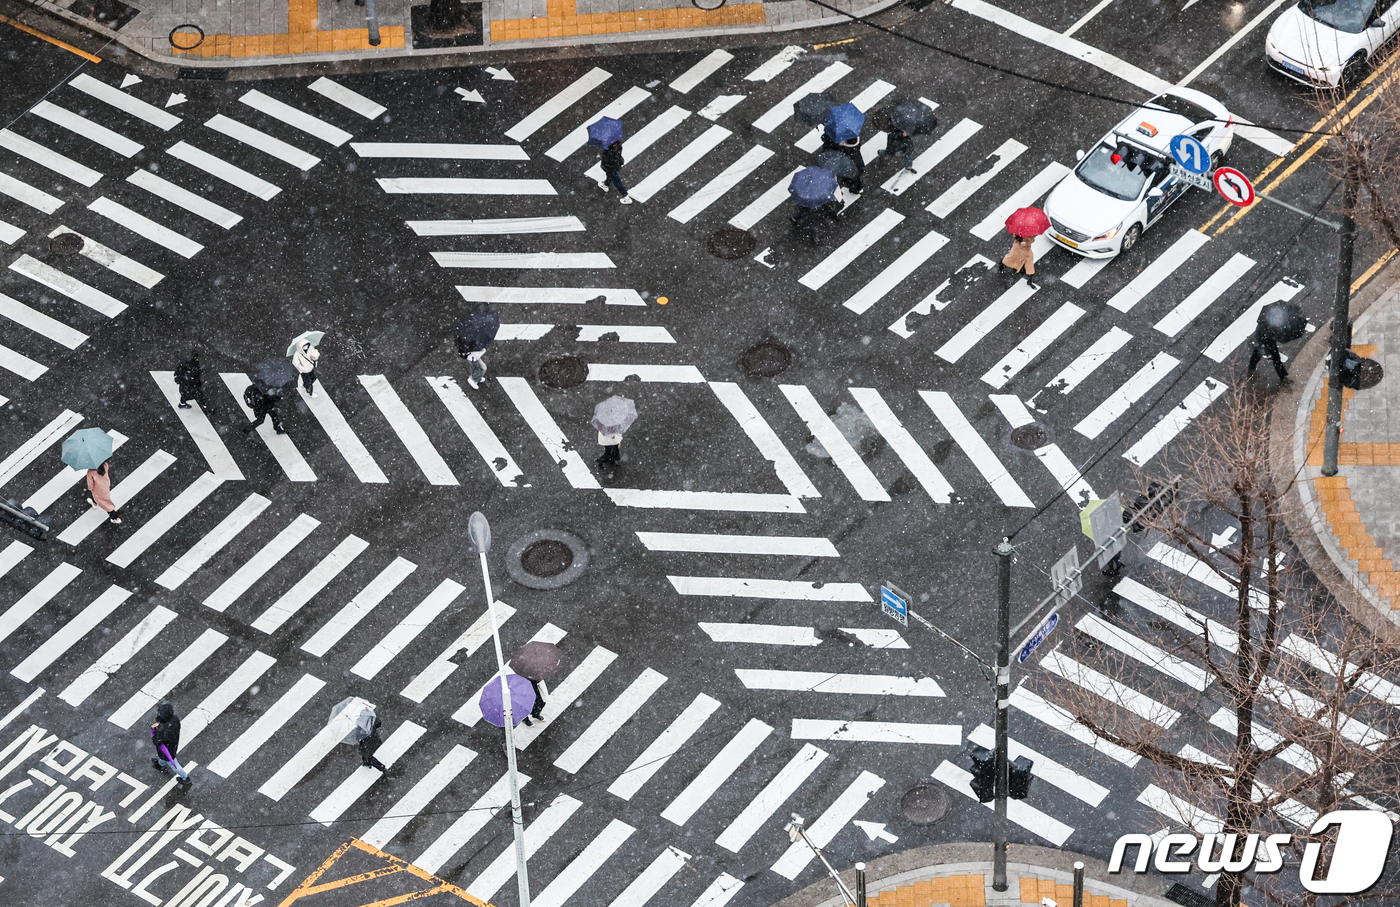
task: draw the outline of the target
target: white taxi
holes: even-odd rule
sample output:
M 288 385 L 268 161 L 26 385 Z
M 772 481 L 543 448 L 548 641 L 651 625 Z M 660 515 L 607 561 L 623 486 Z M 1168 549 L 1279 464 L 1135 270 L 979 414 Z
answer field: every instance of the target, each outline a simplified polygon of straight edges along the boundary
M 1052 226 L 1047 236 L 1061 247 L 1090 258 L 1109 258 L 1131 249 L 1144 231 L 1162 217 L 1168 207 L 1189 188 L 1189 184 L 1172 174 L 1170 143 L 1175 136 L 1183 134 L 1199 140 L 1210 154 L 1212 168 L 1221 165 L 1235 137 L 1233 117 L 1222 103 L 1201 92 L 1185 88 L 1174 88 L 1152 99 L 1123 120 L 1089 152 L 1077 151 L 1078 165 L 1054 187 L 1043 206 Z
M 1391 7 L 1396 0 L 1303 0 L 1286 11 L 1272 24 L 1265 42 L 1265 58 L 1271 68 L 1296 81 L 1327 88 L 1353 87 L 1365 77 L 1371 58 L 1400 31 L 1400 15 Z

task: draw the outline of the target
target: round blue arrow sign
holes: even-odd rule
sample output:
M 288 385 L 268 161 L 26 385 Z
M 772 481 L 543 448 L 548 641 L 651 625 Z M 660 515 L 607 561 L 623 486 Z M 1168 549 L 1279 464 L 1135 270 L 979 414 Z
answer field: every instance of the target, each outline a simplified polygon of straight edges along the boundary
M 1199 140 L 1187 135 L 1176 135 L 1170 142 L 1170 151 L 1176 163 L 1189 172 L 1197 174 L 1205 174 L 1210 170 L 1211 164 L 1209 152 Z

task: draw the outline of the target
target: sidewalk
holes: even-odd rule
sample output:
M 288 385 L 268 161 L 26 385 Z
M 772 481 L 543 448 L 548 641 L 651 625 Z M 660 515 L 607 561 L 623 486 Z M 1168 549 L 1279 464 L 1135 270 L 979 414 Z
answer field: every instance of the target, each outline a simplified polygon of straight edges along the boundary
M 223 68 L 454 54 L 467 56 L 511 50 L 778 32 L 851 22 L 845 15 L 804 0 L 471 0 L 462 4 L 468 21 L 456 37 L 433 35 L 427 27 L 428 0 L 375 0 L 381 42 L 377 47 L 370 46 L 365 7 L 350 0 L 21 0 L 26 4 L 118 42 L 152 61 L 190 68 Z M 864 16 L 893 6 L 901 0 L 822 0 L 827 6 Z
M 1072 907 L 1073 864 L 1077 859 L 1085 864 L 1085 907 L 1179 907 L 1159 895 L 1168 885 L 1161 876 L 1126 873 L 1109 876 L 1104 862 L 1049 847 L 1011 845 L 1007 867 L 1008 891 L 993 891 L 990 843 L 964 843 L 932 846 L 877 859 L 866 866 L 868 907 L 1007 907 L 1040 904 L 1046 896 L 1062 907 Z M 777 903 L 773 907 L 842 907 L 843 900 L 829 877 Z M 854 892 L 854 870 L 843 872 L 843 878 Z

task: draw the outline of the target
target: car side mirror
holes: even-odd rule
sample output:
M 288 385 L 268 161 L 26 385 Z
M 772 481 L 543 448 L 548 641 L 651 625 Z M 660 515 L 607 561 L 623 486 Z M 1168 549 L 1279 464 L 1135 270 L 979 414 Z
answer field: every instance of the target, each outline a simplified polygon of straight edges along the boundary
M 1375 28 L 1384 27 L 1386 23 L 1385 19 L 1379 15 L 1373 15 L 1367 24 L 1367 28 Z
M 1077 150 L 1075 154 L 1077 161 L 1081 161 L 1085 156 L 1085 152 L 1082 150 Z
M 1154 187 L 1149 191 L 1148 196 L 1152 198 L 1160 198 L 1164 194 L 1161 187 Z

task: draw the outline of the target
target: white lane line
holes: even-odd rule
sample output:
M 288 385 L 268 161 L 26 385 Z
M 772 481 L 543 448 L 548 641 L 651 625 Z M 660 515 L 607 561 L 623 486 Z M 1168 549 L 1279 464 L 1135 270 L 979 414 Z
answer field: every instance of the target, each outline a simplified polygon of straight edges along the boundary
M 701 692 L 652 742 L 608 788 L 608 792 L 626 801 L 630 800 L 699 730 L 720 705 L 718 701 Z
M 610 78 L 611 74 L 595 66 L 589 71 L 534 110 L 504 133 L 507 137 L 516 142 L 522 142 L 580 100 L 594 89 Z
M 328 827 L 340 817 L 384 775 L 372 766 L 362 766 L 353 772 L 310 812 L 309 818 Z M 426 733 L 426 728 L 406 720 L 390 734 L 375 752 L 375 757 L 388 767 L 393 767 L 401 756 Z M 438 867 L 428 868 L 415 860 L 415 865 L 434 873 Z M 522 788 L 527 777 L 521 776 Z M 490 816 L 489 811 L 483 821 Z
M 964 117 L 941 136 L 914 160 L 915 175 L 901 169 L 882 184 L 884 190 L 896 196 L 901 195 L 956 151 L 974 135 L 983 128 L 981 124 Z
M 1019 507 L 1031 507 L 1035 506 L 949 395 L 945 392 L 919 391 L 920 395 L 955 442 L 963 451 L 1006 506 Z
M 152 288 L 163 279 L 164 275 L 65 226 L 55 227 L 49 234 L 50 239 L 65 232 L 79 237 L 83 242 L 79 254 L 148 289 Z
M 805 513 L 805 509 L 798 498 L 784 494 L 705 492 L 672 490 L 613 489 L 604 489 L 609 499 L 617 506 L 626 507 L 691 510 L 708 510 L 741 513 L 746 512 Z
M 0 462 L 0 487 L 4 486 L 44 452 L 81 424 L 83 420 L 82 414 L 66 409 Z M 34 506 L 26 502 L 25 506 Z
M 668 213 L 669 217 L 683 224 L 688 222 L 704 211 L 751 174 L 775 153 L 761 145 L 756 145 Z
M 523 830 L 524 853 L 527 860 L 535 855 L 538 851 L 582 805 L 580 801 L 565 794 L 560 794 Z M 467 893 L 483 902 L 489 902 L 500 889 L 516 875 L 517 853 L 514 845 L 508 844 L 504 850 L 485 870 L 481 871 L 467 888 Z
M 604 117 L 619 119 L 652 95 L 644 89 L 634 86 L 628 88 L 623 94 L 605 106 L 557 142 L 546 151 L 546 156 L 561 163 L 575 152 L 584 147 L 588 140 L 587 128 Z
M 217 114 L 204 124 L 213 130 L 282 161 L 303 171 L 307 171 L 320 162 L 319 158 L 299 148 L 222 114 Z
M 321 658 L 338 642 L 353 629 L 378 605 L 394 591 L 413 572 L 417 569 L 417 565 L 398 556 L 386 567 L 301 646 L 302 650 Z
M 679 850 L 673 846 L 667 846 L 607 907 L 645 907 L 675 876 L 691 859 L 691 855 Z
M 1076 288 L 1081 288 L 1091 279 L 1112 262 L 1113 258 L 1100 258 L 1096 259 L 1080 258 L 1074 266 L 1062 275 L 1061 282 Z
M 812 740 L 842 742 L 863 742 L 958 746 L 962 741 L 962 726 L 958 725 L 814 719 L 793 719 L 791 737 L 795 740 Z
M 1037 777 L 1088 804 L 1097 807 L 1109 793 L 1109 789 L 1102 786 L 1056 761 L 1028 747 L 1013 738 L 1008 741 L 1009 759 L 1025 756 L 1033 761 L 1032 774 Z M 982 724 L 967 734 L 968 741 L 989 749 L 995 749 L 995 735 L 992 727 Z
M 64 204 L 63 200 L 55 197 L 23 181 L 10 176 L 4 173 L 0 173 L 0 193 L 47 214 L 52 214 Z
M 1158 787 L 1154 784 L 1150 784 L 1137 796 L 1137 801 L 1147 806 L 1170 819 L 1173 824 L 1189 827 L 1204 835 L 1220 833 L 1224 826 L 1221 820 L 1185 800 Z
M 788 188 L 792 178 L 803 168 L 794 168 L 789 173 L 759 196 L 727 222 L 739 230 L 748 230 L 755 226 L 765 217 L 787 201 L 789 197 Z
M 377 178 L 376 182 L 386 194 L 440 194 L 494 196 L 552 196 L 558 194 L 549 180 L 537 179 L 427 178 Z
M 227 636 L 212 629 L 206 629 L 202 634 L 171 660 L 121 706 L 106 719 L 118 727 L 129 730 L 134 723 L 153 710 L 158 703 L 162 700 L 227 641 Z
M 511 235 L 563 232 L 581 232 L 585 230 L 584 224 L 576 216 L 544 216 L 457 220 L 406 221 L 406 225 L 418 236 Z
M 344 539 L 313 568 L 264 611 L 252 624 L 253 628 L 268 634 L 275 632 L 341 573 L 368 547 L 369 543 L 352 534 Z
M 1114 0 L 1098 0 L 1100 1 L 1072 25 L 1062 33 L 1066 37 L 1070 37 L 1091 21 L 1095 16 L 1114 2 Z
M 890 501 L 888 493 L 820 405 L 806 385 L 780 385 L 780 389 L 818 442 L 849 481 L 862 499 L 869 501 Z
M 1105 755 L 1132 769 L 1139 761 L 1141 757 L 1121 747 L 1099 738 L 1086 727 L 1078 723 L 1068 711 L 1028 690 L 1022 685 L 1013 690 L 1010 700 L 1011 705 L 1023 713 L 1069 736 L 1099 753 Z
M 419 704 L 459 667 L 455 659 L 459 658 L 466 659 L 476 652 L 491 635 L 491 625 L 489 621 L 490 614 L 484 611 L 469 628 L 459 635 L 402 690 L 400 696 Z M 511 606 L 498 600 L 495 605 L 498 624 L 506 623 L 515 612 Z
M 980 341 L 995 330 L 1037 292 L 1026 279 L 1020 279 L 978 314 L 939 348 L 935 354 L 949 363 L 956 363 Z
M 351 673 L 371 680 L 415 639 L 431 625 L 433 621 L 465 591 L 465 587 L 450 579 L 443 579 L 439 585 L 351 668 Z
M 70 86 L 119 110 L 153 125 L 167 132 L 181 122 L 181 118 L 149 103 L 141 100 L 85 73 L 80 73 L 69 82 Z
M 1013 139 L 1008 139 L 988 156 L 981 165 L 996 157 L 995 163 L 975 175 L 962 178 L 926 207 L 927 211 L 940 218 L 945 218 L 980 189 L 993 179 L 1013 161 L 1027 150 L 1027 146 Z
M 608 269 L 616 267 L 607 253 L 494 253 L 472 252 L 443 252 L 435 251 L 430 253 L 439 266 L 451 268 L 504 269 Z
M 1045 670 L 1073 683 L 1113 704 L 1118 706 L 1165 729 L 1169 729 L 1179 721 L 1181 713 L 1109 676 L 1064 654 L 1057 649 L 1043 657 L 1040 666 Z
M 241 222 L 242 216 L 199 195 L 175 184 L 146 170 L 137 170 L 128 177 L 127 181 L 149 192 L 159 198 L 182 208 L 225 229 L 229 229 Z
M 43 99 L 29 111 L 38 116 L 127 158 L 131 157 L 143 149 L 142 145 L 118 133 L 69 110 Z
M 735 669 L 735 674 L 747 689 L 777 690 L 825 694 L 930 697 L 944 697 L 945 693 L 933 678 L 866 674 L 834 674 L 823 671 L 797 671 L 750 669 Z
M 685 825 L 695 814 L 763 743 L 774 730 L 771 726 L 757 719 L 751 719 L 742 729 L 731 737 L 725 745 L 672 801 L 661 814 L 661 818 L 679 826 Z
M 23 254 L 9 265 L 10 269 L 48 287 L 53 290 L 110 318 L 115 317 L 126 309 L 126 304 L 26 254 Z
M 1082 509 L 1088 501 L 1099 498 L 1076 467 L 1056 444 L 1051 443 L 1036 449 L 1032 452 L 1047 468 L 1060 486 L 1066 491 L 1076 506 Z M 988 397 L 1014 429 L 1033 422 L 1033 417 L 1019 398 L 1012 395 L 1001 395 L 993 394 Z
M 558 768 L 571 774 L 577 774 L 598 752 L 637 712 L 666 681 L 667 677 L 647 667 L 588 727 L 553 763 Z
M 358 156 L 365 158 L 469 160 L 528 160 L 529 156 L 519 145 L 511 144 L 408 143 L 388 142 L 352 142 L 350 146 Z
M 1091 439 L 1095 438 L 1126 412 L 1179 364 L 1176 358 L 1164 352 L 1159 352 L 1154 358 L 1142 367 L 1074 427 L 1077 432 Z
M 260 651 L 256 651 L 249 656 L 193 709 L 182 720 L 182 744 L 186 747 L 262 677 L 271 666 L 276 663 L 276 659 Z
M 809 94 L 824 91 L 853 70 L 851 66 L 839 61 L 830 64 L 794 90 L 753 122 L 753 127 L 765 133 L 771 133 L 778 127 L 794 116 L 794 103 Z
M 667 576 L 678 595 L 767 598 L 782 600 L 868 602 L 873 601 L 865 587 L 858 583 L 829 583 L 759 578 L 688 576 Z
M 366 483 L 387 483 L 388 479 L 353 430 L 322 384 L 321 391 L 313 398 L 308 396 L 303 386 L 298 388 L 302 400 L 312 412 L 335 446 L 360 481 Z
M 912 337 L 919 324 L 917 320 L 912 328 L 909 320 L 915 316 L 927 317 L 935 311 L 942 311 L 952 304 L 956 297 L 944 300 L 939 297 L 956 281 L 958 285 L 958 293 L 962 293 L 977 283 L 995 266 L 993 262 L 980 254 L 975 254 L 919 302 L 889 326 L 888 330 L 897 334 L 905 339 Z
M 808 52 L 806 48 L 794 45 L 788 45 L 744 77 L 746 81 L 759 81 L 768 82 L 786 70 L 802 55 Z
M 1114 587 L 1114 592 L 1159 617 L 1179 627 L 1195 636 L 1209 635 L 1210 643 L 1232 653 L 1238 650 L 1238 636 L 1233 630 L 1157 591 L 1149 588 L 1134 580 L 1125 578 L 1119 581 Z
M 257 90 L 250 90 L 239 98 L 240 102 L 296 129 L 339 148 L 352 137 L 350 133 L 302 110 L 270 97 Z
M 877 242 L 904 219 L 903 215 L 890 208 L 886 208 L 800 278 L 798 282 L 814 290 L 820 289 Z
M 868 771 L 863 771 L 804 832 L 806 840 L 793 843 L 772 867 L 773 871 L 790 880 L 795 879 L 814 857 L 812 847 L 823 848 L 850 822 L 884 784 L 884 780 Z
M 302 709 L 324 686 L 326 682 L 306 673 L 272 705 L 257 718 L 247 729 L 208 764 L 207 770 L 222 777 L 226 778 L 243 765 L 250 756 L 267 745 L 296 713 Z
M 597 835 L 539 894 L 531 899 L 531 903 L 537 907 L 561 907 L 602 868 L 604 864 L 636 830 L 618 819 L 612 819 L 604 830 Z
M 690 116 L 690 111 L 674 105 L 646 124 L 624 142 L 624 150 L 629 161 L 634 160 L 643 152 L 675 128 Z M 605 179 L 600 163 L 596 163 L 584 175 L 600 183 Z
M 90 187 L 100 180 L 103 174 L 71 159 L 45 146 L 17 134 L 8 129 L 0 129 L 0 146 L 12 152 L 82 185 Z
M 0 316 L 12 321 L 69 349 L 75 349 L 88 339 L 87 335 L 65 324 L 0 292 Z
M 309 482 L 318 480 L 315 473 L 288 434 L 277 434 L 271 423 L 264 419 L 263 424 L 257 427 L 256 431 L 289 480 L 295 482 Z M 251 379 L 244 373 L 220 373 L 220 377 L 234 398 L 235 405 L 250 423 L 255 420 L 254 413 L 243 398 L 244 393 L 251 384 Z M 188 410 L 176 410 L 183 421 L 208 420 L 197 406 Z M 166 390 L 173 404 L 178 400 L 178 390 Z M 166 373 L 171 375 L 169 387 L 174 388 L 173 373 Z
M 0 367 L 5 369 L 31 382 L 35 381 L 49 370 L 46 366 L 8 347 L 0 345 Z
M 1267 305 L 1276 301 L 1288 301 L 1295 297 L 1302 289 L 1302 285 L 1289 278 L 1285 278 L 1277 283 L 1259 299 L 1246 309 L 1203 350 L 1203 354 L 1217 363 L 1221 362 L 1243 343 L 1251 337 L 1256 328 L 1259 313 Z
M 356 113 L 365 118 L 372 120 L 386 112 L 387 108 L 353 91 L 326 77 L 321 77 L 309 85 L 309 89 Z
M 1158 322 L 1153 328 L 1170 337 L 1174 337 L 1234 285 L 1254 264 L 1254 260 L 1236 252 L 1226 264 L 1221 267 Z
M 201 149 L 182 141 L 168 149 L 167 153 L 188 164 L 235 187 L 264 200 L 270 200 L 281 191 L 280 187 Z
M 1128 312 L 1148 294 L 1179 268 L 1190 257 L 1210 240 L 1209 236 L 1197 230 L 1191 230 L 1182 235 L 1129 283 L 1108 300 L 1108 306 L 1123 312 Z
M 980 222 L 970 230 L 973 235 L 985 241 L 990 241 L 1006 229 L 1005 223 L 1007 218 L 1018 209 L 1031 205 L 1070 172 L 1070 168 L 1058 162 L 1052 161 L 1044 166 L 1034 177 L 994 209 Z
M 1291 633 L 1280 646 L 1284 651 L 1307 663 L 1317 670 L 1334 677 L 1343 676 L 1358 689 L 1393 707 L 1400 708 L 1400 686 L 1362 667 L 1358 663 L 1345 661 L 1342 657 L 1319 646 L 1309 640 Z
M 115 612 L 132 594 L 128 591 L 113 584 L 61 627 L 49 635 L 45 641 L 11 671 L 11 675 L 28 684 L 61 657 L 85 636 Z
M 586 381 L 623 382 L 630 376 L 635 376 L 644 383 L 706 383 L 703 375 L 695 366 L 685 365 L 666 365 L 603 363 L 589 363 Z
M 710 382 L 710 386 L 720 401 L 735 419 L 745 433 L 755 444 L 762 456 L 773 464 L 777 476 L 791 495 L 801 498 L 814 498 L 822 496 L 768 422 L 762 416 L 749 398 L 737 384 L 729 382 Z
M 1263 696 L 1305 719 L 1316 723 L 1329 731 L 1336 717 L 1325 703 L 1286 685 L 1271 677 L 1265 677 L 1260 684 L 1260 691 Z M 1373 750 L 1377 749 L 1388 737 L 1384 732 L 1361 721 L 1343 715 L 1336 729 L 1345 739 Z
M 948 239 L 934 230 L 930 230 L 851 297 L 843 303 L 845 307 L 858 314 L 864 313 L 908 277 L 947 243 Z
M 828 758 L 828 753 L 809 743 L 804 745 L 744 808 L 716 839 L 716 844 L 737 854 L 741 849 L 816 770 Z
M 1084 310 L 1075 304 L 1066 302 L 1042 323 L 1017 346 L 984 374 L 981 379 L 995 389 L 1001 389 L 1044 352 L 1084 315 Z
M 895 86 L 878 78 L 877 80 L 854 96 L 849 102 L 863 113 L 867 112 L 895 89 Z M 821 127 L 814 127 L 794 144 L 798 148 L 809 153 L 815 153 L 821 148 Z M 870 163 L 874 140 L 862 142 L 861 152 L 866 163 Z M 880 137 L 884 137 L 883 132 Z
M 953 489 L 941 472 L 919 445 L 875 389 L 853 387 L 848 390 L 861 409 L 911 473 L 933 500 L 939 503 L 949 503 Z
M 746 99 L 749 95 L 718 95 L 696 113 L 697 115 L 713 122 L 717 120 L 730 110 Z
M 1204 691 L 1211 681 L 1211 676 L 1199 666 L 1170 654 L 1161 648 L 1104 620 L 1093 612 L 1083 616 L 1075 625 L 1076 630 L 1173 679 L 1198 691 Z
M 541 712 L 541 717 L 534 720 L 531 726 L 517 729 L 514 738 L 517 750 L 523 751 L 570 708 L 616 659 L 617 654 L 600 646 L 595 646 L 578 666 L 553 689 Z
M 819 646 L 822 641 L 817 635 L 814 628 L 807 626 L 789 626 L 743 623 L 718 623 L 700 622 L 697 626 L 715 642 L 764 645 L 801 646 Z
M 1019 800 L 1009 800 L 1007 804 L 1007 819 L 1059 847 L 1074 832 L 1073 828 Z M 971 787 L 972 774 L 948 761 L 942 761 L 931 776 L 976 802 L 977 798 Z M 990 803 L 981 804 L 990 809 L 996 804 Z
M 1191 554 L 1162 542 L 1157 542 L 1148 551 L 1149 558 L 1210 588 L 1232 600 L 1236 599 L 1238 592 L 1238 580 L 1228 579 L 1210 565 Z M 1270 609 L 1266 590 L 1255 587 L 1250 589 L 1249 600 L 1250 606 L 1256 610 L 1266 612 Z
M 726 872 L 722 872 L 689 907 L 725 907 L 737 894 L 745 883 Z
M 518 465 L 472 402 L 467 397 L 453 376 L 427 377 L 428 382 L 453 418 L 501 485 L 507 487 L 530 487 Z
M 516 377 L 499 377 L 497 382 L 519 412 L 572 487 L 586 489 L 597 489 L 601 487 L 572 443 L 554 420 L 525 379 Z
M 60 563 L 0 615 L 0 641 L 7 639 L 45 605 L 66 588 L 82 571 L 69 563 Z M 18 542 L 13 542 L 5 549 L 6 561 L 6 573 L 21 558 L 32 550 Z
M 454 857 L 468 841 L 484 828 L 495 815 L 510 805 L 510 775 L 503 775 L 465 811 L 416 858 L 412 861 L 414 865 L 430 873 L 437 873 L 443 864 Z M 528 775 L 517 773 L 519 790 L 523 788 L 533 779 Z M 386 739 L 385 748 L 390 743 Z
M 8 245 L 12 245 L 24 236 L 26 231 L 0 219 L 0 242 Z
M 693 65 L 669 84 L 671 88 L 681 94 L 687 94 L 707 78 L 716 72 L 733 59 L 733 54 L 721 49 L 716 49 Z
M 15 540 L 10 542 L 4 549 L 0 549 L 0 577 L 4 576 L 35 549 L 19 541 Z
M 1235 45 L 1271 16 L 1289 0 L 1275 0 L 1262 10 L 1251 20 L 1233 33 L 1227 40 L 1177 83 L 1178 86 L 1187 86 L 1208 69 Z M 1277 153 L 1281 156 L 1291 151 L 1292 146 Z M 1243 131 L 1242 127 L 1236 126 L 1237 130 Z M 1274 140 L 1280 138 L 1273 135 Z
M 717 125 L 713 125 L 690 142 L 664 163 L 656 168 L 630 190 L 629 195 L 638 201 L 646 202 L 700 161 L 731 134 L 730 130 Z
M 442 486 L 454 486 L 459 484 L 446 462 L 434 446 L 421 426 L 383 375 L 360 375 L 358 379 L 372 400 L 431 484 Z
M 108 562 L 122 568 L 127 567 L 170 531 L 181 520 L 189 514 L 222 484 L 224 480 L 206 471 L 134 532 L 106 558 Z
M 111 499 L 117 508 L 124 507 L 134 497 L 154 481 L 177 459 L 163 450 L 157 450 L 123 479 L 111 488 Z M 79 544 L 109 519 L 107 512 L 93 505 L 58 535 L 57 539 L 73 546 Z
M 199 253 L 204 246 L 178 232 L 104 196 L 88 204 L 88 209 L 148 240 L 166 248 L 188 259 Z
M 1132 339 L 1132 335 L 1115 326 L 1111 328 L 1080 354 L 1048 383 L 1045 387 L 1058 389 L 1060 394 L 1068 395 Z
M 828 539 L 803 537 L 657 532 L 636 531 L 638 538 L 648 550 L 699 553 L 712 553 L 809 557 L 838 557 L 838 551 Z
M 456 286 L 457 290 L 467 302 L 484 302 L 502 304 L 583 304 L 600 298 L 610 305 L 623 305 L 642 306 L 647 305 L 637 290 L 625 288 L 547 288 L 464 286 Z
M 303 512 L 270 540 L 205 599 L 203 603 L 217 612 L 223 612 L 255 583 L 269 572 L 313 531 L 320 525 L 319 521 Z
M 258 792 L 278 802 L 297 784 L 339 746 L 344 734 L 343 728 L 331 724 L 322 728 L 296 752 L 290 755 L 275 772 L 258 788 Z
M 457 743 L 449 753 L 440 760 L 388 809 L 387 813 L 359 838 L 374 847 L 381 850 L 411 821 L 423 810 L 432 804 L 438 796 L 476 757 L 477 753 Z
M 615 337 L 616 342 L 629 343 L 663 343 L 674 344 L 676 340 L 666 328 L 661 326 L 635 325 L 584 325 L 577 325 L 579 331 L 577 339 L 581 342 L 601 342 Z
M 41 513 L 58 501 L 67 491 L 83 482 L 86 470 L 75 470 L 64 465 L 57 474 L 23 501 L 23 506 L 32 507 Z M 115 430 L 108 430 L 108 434 L 113 440 L 113 451 L 120 449 L 129 440 L 126 436 Z M 81 423 L 81 418 L 73 426 Z
M 236 509 L 231 512 L 155 580 L 157 584 L 167 589 L 176 589 L 211 558 L 225 547 L 245 528 L 271 504 L 270 500 L 258 494 L 250 494 Z
M 1143 466 L 1150 460 L 1228 389 L 1226 384 L 1208 377 L 1170 411 L 1140 439 L 1122 455 L 1136 466 Z

